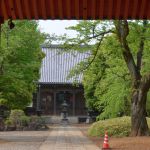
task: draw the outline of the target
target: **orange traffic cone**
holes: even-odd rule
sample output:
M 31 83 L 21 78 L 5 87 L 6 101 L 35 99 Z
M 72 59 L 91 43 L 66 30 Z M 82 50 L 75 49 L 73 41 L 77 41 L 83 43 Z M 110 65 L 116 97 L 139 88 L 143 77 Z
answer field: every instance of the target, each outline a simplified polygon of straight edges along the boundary
M 108 142 L 108 133 L 106 131 L 105 134 L 103 146 L 102 150 L 110 149 Z

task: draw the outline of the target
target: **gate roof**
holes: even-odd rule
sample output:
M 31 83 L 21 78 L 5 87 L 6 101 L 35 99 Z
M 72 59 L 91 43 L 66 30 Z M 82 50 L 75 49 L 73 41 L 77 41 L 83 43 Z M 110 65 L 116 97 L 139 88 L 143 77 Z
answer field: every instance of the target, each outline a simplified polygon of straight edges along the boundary
M 81 19 L 135 19 L 150 19 L 150 0 L 0 0 L 0 18 L 6 20 L 10 18 L 14 19 L 12 20 L 19 19 L 58 19 L 62 20 L 67 19 L 67 20 L 74 19 L 78 20 Z

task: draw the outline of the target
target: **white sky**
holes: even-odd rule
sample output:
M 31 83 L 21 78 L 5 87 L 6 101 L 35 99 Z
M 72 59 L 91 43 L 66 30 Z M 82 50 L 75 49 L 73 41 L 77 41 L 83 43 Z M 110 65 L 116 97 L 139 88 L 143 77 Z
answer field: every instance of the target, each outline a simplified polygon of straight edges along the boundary
M 57 35 L 61 35 L 65 33 L 69 36 L 72 37 L 77 33 L 74 31 L 69 31 L 64 28 L 71 26 L 72 26 L 77 24 L 78 22 L 74 20 L 75 21 L 71 20 L 69 21 L 65 20 L 61 21 L 63 20 L 45 20 L 47 21 L 40 20 L 39 23 L 40 30 L 43 32 L 51 34 L 55 33 Z

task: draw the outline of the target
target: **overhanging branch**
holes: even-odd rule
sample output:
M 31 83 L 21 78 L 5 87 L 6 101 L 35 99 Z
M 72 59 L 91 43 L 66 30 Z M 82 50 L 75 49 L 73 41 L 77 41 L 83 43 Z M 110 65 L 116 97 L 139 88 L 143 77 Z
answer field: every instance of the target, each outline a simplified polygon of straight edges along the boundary
M 84 70 L 87 70 L 94 61 L 98 53 L 98 51 L 100 47 L 104 37 L 104 35 L 103 35 L 98 44 L 96 48 L 96 52 L 94 56 L 90 62 L 86 67 Z
M 114 33 L 114 31 L 112 30 L 107 30 L 109 31 L 105 31 L 95 35 L 93 32 L 93 36 L 87 38 L 89 39 L 93 39 L 98 37 L 103 36 L 109 33 Z

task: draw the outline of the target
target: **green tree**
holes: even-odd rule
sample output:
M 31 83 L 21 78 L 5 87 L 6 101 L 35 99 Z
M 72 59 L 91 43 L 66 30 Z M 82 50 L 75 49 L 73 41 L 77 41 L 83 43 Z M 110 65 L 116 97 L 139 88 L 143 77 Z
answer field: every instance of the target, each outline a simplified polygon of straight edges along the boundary
M 103 99 L 104 103 L 108 103 L 109 98 L 110 96 L 113 101 L 114 99 L 113 103 L 115 103 L 115 96 L 112 96 L 115 94 L 118 99 L 117 103 L 120 98 L 122 99 L 129 97 L 131 98 L 131 124 L 132 122 L 131 134 L 134 136 L 148 135 L 148 128 L 146 120 L 146 106 L 147 94 L 150 87 L 150 77 L 149 73 L 150 67 L 148 59 L 150 55 L 149 56 L 149 51 L 150 41 L 148 40 L 150 32 L 150 24 L 147 20 L 141 21 L 132 21 L 122 20 L 118 21 L 82 21 L 75 26 L 68 28 L 74 30 L 78 33 L 76 37 L 70 39 L 62 37 L 58 40 L 65 40 L 64 47 L 70 49 L 74 49 L 82 51 L 81 45 L 86 45 L 88 49 L 90 44 L 95 44 L 92 49 L 91 55 L 92 55 L 90 60 L 85 62 L 85 64 L 80 67 L 76 67 L 85 70 L 94 62 L 97 55 L 99 50 L 100 52 L 104 48 L 106 54 L 108 48 L 113 50 L 114 55 L 105 59 L 110 61 L 109 65 L 112 64 L 116 64 L 116 67 L 110 65 L 110 69 L 104 69 L 102 72 L 108 71 L 105 76 L 111 76 L 106 79 L 111 79 L 106 82 L 106 80 L 98 85 L 101 86 L 95 91 L 95 85 L 92 87 L 94 88 L 92 93 L 94 96 L 99 95 L 97 100 L 101 99 L 99 89 L 102 87 L 108 87 L 108 91 L 112 88 L 115 83 L 115 89 L 107 93 L 109 93 L 106 98 Z M 115 74 L 120 76 L 120 72 L 122 77 L 126 76 L 129 81 L 123 81 L 118 78 L 116 80 L 110 78 Z M 109 43 L 107 46 L 108 38 L 110 37 L 114 38 Z M 131 90 L 131 96 L 126 95 L 128 94 L 128 90 Z M 102 69 L 100 66 L 100 74 Z M 125 90 L 127 94 L 123 94 Z M 121 89 L 122 94 L 119 93 Z M 130 76 L 126 75 L 127 72 Z M 111 80 L 114 82 L 111 84 Z M 112 43 L 116 43 L 115 45 Z M 130 85 L 128 89 L 128 85 Z M 115 107 L 112 109 L 116 109 Z M 121 68 L 122 70 L 118 69 Z M 109 73 L 110 70 L 112 71 Z
M 36 83 L 34 83 L 38 80 L 39 76 L 39 70 L 41 65 L 41 61 L 44 56 L 40 48 L 40 44 L 44 42 L 45 35 L 41 33 L 38 29 L 38 23 L 35 21 L 16 21 L 15 24 L 15 28 L 11 30 L 8 27 L 7 23 L 6 23 L 2 25 L 1 34 L 1 46 L 0 53 L 1 51 L 0 60 L 0 97 L 6 99 L 7 99 L 8 105 L 10 108 L 15 109 L 17 108 L 22 109 L 24 108 L 31 103 L 32 97 L 32 95 L 36 88 Z
M 147 41 L 146 37 L 148 37 L 148 31 L 150 27 L 148 21 L 145 20 L 139 23 L 138 26 L 134 23 L 125 20 L 123 21 L 119 21 L 115 22 L 116 31 L 118 39 L 122 49 L 122 53 L 127 66 L 131 76 L 132 83 L 131 110 L 132 135 L 147 135 L 149 134 L 148 129 L 148 127 L 146 119 L 146 108 L 147 94 L 149 90 L 150 86 L 150 75 L 147 71 L 145 75 L 145 73 L 142 73 L 143 66 L 143 55 L 146 45 L 146 41 Z M 132 35 L 132 31 L 135 31 L 137 35 L 133 37 L 137 40 L 136 41 L 135 45 L 133 45 L 133 47 L 130 47 L 129 42 L 127 38 L 129 37 L 129 39 L 131 38 L 129 34 L 131 30 L 131 37 Z M 134 57 L 134 53 L 132 52 L 132 48 L 136 49 L 136 60 Z M 133 24 L 130 27 L 129 24 Z
M 84 73 L 84 78 L 83 82 L 85 91 L 85 96 L 88 106 L 91 106 L 91 104 L 93 104 L 92 106 L 97 110 L 99 110 L 102 112 L 98 118 L 103 119 L 115 117 L 123 115 L 129 115 L 130 113 L 129 93 L 130 81 L 129 73 L 126 73 L 127 69 L 121 55 L 120 54 L 120 49 L 117 49 L 118 46 L 113 37 L 114 36 L 109 36 L 111 37 L 107 37 L 101 46 L 101 49 L 99 50 L 97 55 L 94 61 Z M 91 99 L 93 98 L 94 100 Z

